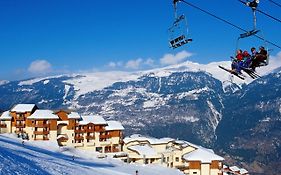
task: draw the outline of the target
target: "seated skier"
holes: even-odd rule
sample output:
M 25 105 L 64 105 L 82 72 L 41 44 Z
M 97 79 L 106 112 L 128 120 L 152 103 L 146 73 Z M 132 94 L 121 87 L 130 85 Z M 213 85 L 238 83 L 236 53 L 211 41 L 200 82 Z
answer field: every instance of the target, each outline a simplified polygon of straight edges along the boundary
M 266 65 L 266 62 L 268 54 L 266 50 L 262 45 L 259 49 L 259 52 L 255 54 L 255 56 L 253 58 L 251 67 L 255 72 L 255 68 L 261 66 Z
M 235 58 L 231 57 L 233 58 L 231 66 L 232 71 L 239 74 L 243 74 L 241 72 L 241 68 L 243 65 L 243 54 L 241 49 L 238 49 L 236 53 L 236 54 Z
M 251 65 L 252 63 L 252 59 L 251 55 L 248 53 L 249 52 L 245 50 L 243 53 L 243 62 L 242 60 L 243 64 L 241 65 L 245 68 L 249 68 Z

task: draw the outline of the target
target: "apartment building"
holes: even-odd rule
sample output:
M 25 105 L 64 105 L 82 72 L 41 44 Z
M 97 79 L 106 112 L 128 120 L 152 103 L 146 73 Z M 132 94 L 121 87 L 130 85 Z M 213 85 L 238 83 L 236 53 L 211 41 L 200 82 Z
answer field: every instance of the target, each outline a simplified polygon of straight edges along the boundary
M 132 135 L 132 136 L 124 138 L 124 147 L 123 145 L 124 152 L 128 153 L 128 162 L 134 162 L 144 164 L 157 164 L 168 167 L 180 169 L 182 171 L 186 174 L 191 175 L 222 175 L 223 158 L 215 154 L 213 150 L 202 147 L 191 143 L 186 141 L 177 140 L 170 138 L 164 138 L 160 139 L 144 137 L 140 135 Z
M 10 111 L 6 111 L 0 115 L 0 133 L 14 133 L 23 138 L 31 140 L 46 140 L 57 141 L 59 146 L 71 146 L 76 148 L 91 149 L 102 153 L 111 152 L 118 152 L 122 150 L 122 140 L 124 128 L 120 122 L 116 121 L 105 121 L 103 117 L 98 115 L 81 116 L 76 112 L 65 110 L 52 110 L 40 109 L 34 104 L 16 104 Z

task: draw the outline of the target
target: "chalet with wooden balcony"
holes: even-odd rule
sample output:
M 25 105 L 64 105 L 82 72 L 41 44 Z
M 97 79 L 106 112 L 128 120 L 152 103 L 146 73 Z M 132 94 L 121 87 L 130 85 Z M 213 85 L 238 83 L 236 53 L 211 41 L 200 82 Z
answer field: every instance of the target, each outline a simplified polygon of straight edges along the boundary
M 213 151 L 214 150 L 203 148 L 204 147 L 199 147 L 199 148 L 189 153 L 183 155 L 184 162 L 187 166 L 187 168 L 183 171 L 186 173 L 192 174 L 211 175 L 215 175 L 222 174 L 223 165 L 222 162 L 225 159 L 220 156 L 216 155 Z
M 15 133 L 26 133 L 25 129 L 26 125 L 26 121 L 27 117 L 28 117 L 35 112 L 36 108 L 37 109 L 39 108 L 34 104 L 17 104 L 10 110 L 10 114 L 12 117 L 12 132 Z
M 34 140 L 56 140 L 57 138 L 57 121 L 59 118 L 54 112 L 50 110 L 45 110 L 39 109 L 35 111 L 31 116 L 27 117 L 26 124 L 26 131 L 28 135 L 29 139 Z
M 103 153 L 108 152 L 118 152 L 122 150 L 121 146 L 124 128 L 120 122 L 112 121 L 105 121 L 103 117 L 98 115 L 85 116 L 81 116 L 76 112 L 68 110 L 54 110 L 56 111 L 39 109 L 33 104 L 18 104 L 13 107 L 11 111 L 6 111 L 0 115 L 0 133 L 16 133 L 26 139 L 35 140 L 46 140 L 57 141 L 59 146 L 71 146 L 79 148 L 90 149 Z
M 75 127 L 80 119 L 81 119 L 81 116 L 76 112 L 75 112 L 68 110 L 57 110 L 53 112 L 60 118 L 57 121 L 57 141 L 60 146 L 72 145 L 74 142 L 74 135 Z
M 105 138 L 110 140 L 110 146 L 109 144 L 106 148 L 105 146 L 105 152 L 118 152 L 122 151 L 123 137 L 123 132 L 124 128 L 120 122 L 116 121 L 107 121 L 107 125 L 108 124 L 105 128 L 105 135 L 106 135 L 110 136 Z M 100 137 L 102 136 L 101 134 Z
M 9 111 L 7 111 L 3 112 L 0 116 L 0 133 L 8 133 L 12 132 L 11 129 L 12 125 L 11 127 L 12 116 L 11 116 Z

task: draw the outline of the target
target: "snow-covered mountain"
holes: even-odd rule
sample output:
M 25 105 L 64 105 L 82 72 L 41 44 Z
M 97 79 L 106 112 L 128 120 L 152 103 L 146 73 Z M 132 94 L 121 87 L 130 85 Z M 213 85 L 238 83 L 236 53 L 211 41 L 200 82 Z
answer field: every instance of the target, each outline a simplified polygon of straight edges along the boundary
M 206 145 L 213 144 L 219 145 L 217 149 L 239 152 L 231 145 L 239 143 L 233 138 L 240 138 L 240 141 L 250 140 L 251 134 L 258 134 L 251 132 L 264 121 L 274 121 L 269 125 L 261 125 L 265 127 L 271 127 L 275 132 L 274 125 L 279 127 L 281 91 L 280 68 L 273 70 L 278 64 L 258 69 L 258 73 L 265 76 L 255 81 L 248 77 L 245 82 L 235 77 L 231 77 L 216 66 L 221 65 L 230 67 L 230 62 L 220 62 L 203 65 L 191 62 L 186 62 L 181 64 L 147 71 L 135 72 L 101 72 L 77 74 L 38 78 L 27 80 L 9 82 L 0 86 L 0 110 L 6 110 L 16 103 L 36 103 L 39 107 L 51 109 L 70 108 L 82 113 L 99 113 L 107 119 L 120 120 L 124 126 L 128 135 L 135 133 L 146 134 L 157 137 L 172 137 L 187 140 L 191 140 L 195 143 Z M 280 139 L 268 132 L 267 136 L 279 144 Z M 244 158 L 250 156 L 245 153 Z M 278 151 L 279 147 L 273 149 Z
M 25 141 L 24 146 L 21 142 L 21 140 L 14 138 L 10 135 L 0 135 L 0 157 L 1 161 L 0 168 L 1 174 L 15 174 L 28 175 L 33 174 L 44 175 L 49 174 L 53 175 L 70 174 L 76 174 L 91 175 L 95 174 L 102 175 L 130 175 L 135 174 L 136 171 L 143 175 L 168 175 L 172 174 L 177 175 L 183 175 L 183 173 L 176 169 L 172 169 L 154 165 L 147 165 L 127 164 L 120 161 L 109 158 L 97 159 L 97 154 L 90 151 L 84 151 L 71 148 L 59 148 L 55 142 L 53 143 L 48 141 L 42 142 L 38 141 L 34 142 L 30 141 Z
M 182 139 L 194 139 L 201 143 L 212 143 L 216 136 L 215 131 L 222 117 L 222 112 L 224 108 L 224 96 L 230 93 L 240 90 L 242 86 L 254 81 L 249 77 L 244 81 L 230 75 L 218 68 L 218 64 L 229 68 L 230 62 L 216 62 L 204 65 L 188 61 L 180 64 L 151 70 L 138 72 L 99 72 L 56 76 L 39 78 L 21 81 L 6 82 L 5 84 L 0 85 L 0 110 L 8 109 L 13 105 L 17 103 L 37 103 L 40 107 L 53 109 L 62 108 L 70 108 L 83 113 L 99 113 L 109 119 L 121 120 L 129 133 L 141 132 L 143 134 L 152 134 L 160 137 L 166 135 L 173 137 L 185 137 Z M 262 74 L 267 74 L 270 70 L 264 70 Z M 169 128 L 163 132 L 161 128 Z

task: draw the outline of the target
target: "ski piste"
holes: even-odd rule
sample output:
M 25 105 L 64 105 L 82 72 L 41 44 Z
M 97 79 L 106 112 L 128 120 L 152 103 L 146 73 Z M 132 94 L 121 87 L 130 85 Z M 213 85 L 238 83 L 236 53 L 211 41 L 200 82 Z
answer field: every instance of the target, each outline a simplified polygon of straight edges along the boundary
M 245 78 L 237 73 L 233 71 L 231 71 L 231 70 L 224 67 L 220 65 L 218 67 L 234 75 L 243 80 L 245 80 Z

